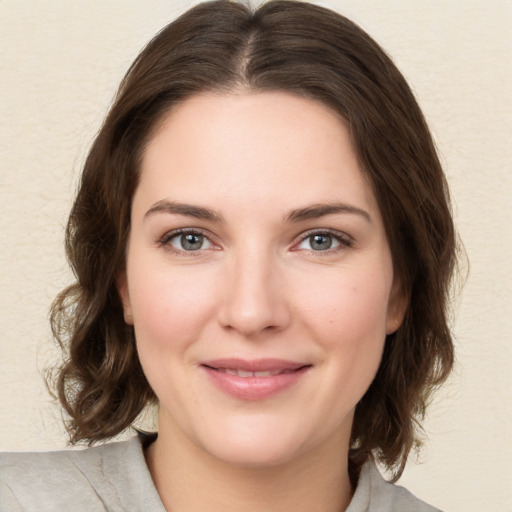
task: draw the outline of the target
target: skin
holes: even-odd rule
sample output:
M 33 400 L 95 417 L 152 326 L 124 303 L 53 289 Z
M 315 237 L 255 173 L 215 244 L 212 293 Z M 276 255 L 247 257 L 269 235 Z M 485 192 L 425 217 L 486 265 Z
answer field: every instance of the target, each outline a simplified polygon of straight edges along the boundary
M 143 157 L 140 183 L 134 195 L 125 273 L 118 280 L 126 321 L 134 325 L 140 359 L 147 377 L 160 402 L 159 437 L 146 451 L 148 466 L 166 509 L 176 511 L 254 510 L 337 511 L 346 509 L 352 494 L 346 465 L 354 408 L 372 381 L 380 362 L 386 335 L 394 331 L 402 319 L 405 305 L 393 276 L 391 256 L 382 219 L 373 193 L 361 171 L 344 121 L 323 104 L 282 92 L 239 92 L 231 94 L 200 94 L 178 105 L 156 129 Z M 304 363 L 309 368 L 294 385 L 262 400 L 246 400 L 231 396 L 214 385 L 201 365 L 208 360 L 230 357 L 246 359 L 276 358 Z M 192 251 L 178 229 L 194 229 Z M 207 209 L 213 216 L 197 218 L 198 211 L 177 203 Z

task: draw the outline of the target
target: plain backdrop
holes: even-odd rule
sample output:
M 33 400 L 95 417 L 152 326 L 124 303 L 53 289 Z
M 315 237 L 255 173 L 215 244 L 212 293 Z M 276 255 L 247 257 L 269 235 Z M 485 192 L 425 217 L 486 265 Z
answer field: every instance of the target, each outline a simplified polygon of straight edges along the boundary
M 512 416 L 512 261 L 512 97 L 512 1 L 508 0 L 363 0 L 333 0 L 319 3 L 338 10 L 362 26 L 389 52 L 412 86 L 434 134 L 451 187 L 457 225 L 470 262 L 470 273 L 462 292 L 454 301 L 454 329 L 457 347 L 457 370 L 433 403 L 425 425 L 429 439 L 418 461 L 413 457 L 401 482 L 422 498 L 449 512 L 512 512 L 512 444 L 509 433 Z M 140 49 L 158 30 L 195 2 L 180 0 L 2 0 L 0 8 L 0 450 L 39 450 L 65 447 L 66 441 L 58 407 L 51 402 L 42 378 L 44 369 L 58 358 L 48 327 L 48 308 L 55 294 L 72 279 L 63 252 L 63 234 L 81 163 L 111 101 L 121 77 Z

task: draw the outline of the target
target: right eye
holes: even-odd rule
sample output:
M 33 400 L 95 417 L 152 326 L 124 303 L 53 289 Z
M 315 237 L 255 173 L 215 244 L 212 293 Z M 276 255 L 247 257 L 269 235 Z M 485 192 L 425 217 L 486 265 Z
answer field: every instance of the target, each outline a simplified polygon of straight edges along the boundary
M 201 232 L 189 230 L 191 231 L 182 231 L 168 234 L 162 241 L 162 244 L 171 246 L 175 251 L 190 252 L 210 249 L 213 245 L 209 239 Z

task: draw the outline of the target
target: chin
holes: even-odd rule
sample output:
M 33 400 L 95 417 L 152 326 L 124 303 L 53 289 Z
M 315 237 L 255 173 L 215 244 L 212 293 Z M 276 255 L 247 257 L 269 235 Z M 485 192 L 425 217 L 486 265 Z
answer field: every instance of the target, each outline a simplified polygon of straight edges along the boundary
M 232 422 L 228 425 L 217 422 L 215 430 L 210 430 L 207 437 L 196 439 L 205 451 L 216 459 L 237 467 L 256 468 L 262 468 L 283 465 L 307 451 L 307 446 L 311 441 L 311 435 L 307 432 L 301 432 L 288 428 L 285 422 L 268 421 L 269 418 L 253 418 L 249 420 Z
M 234 467 L 247 468 L 254 469 L 274 467 L 283 465 L 297 457 L 297 450 L 292 449 L 279 443 L 270 443 L 268 441 L 259 443 L 255 442 L 242 444 L 230 442 L 224 442 L 224 446 L 221 447 L 217 446 L 209 450 L 210 455 L 216 459 Z

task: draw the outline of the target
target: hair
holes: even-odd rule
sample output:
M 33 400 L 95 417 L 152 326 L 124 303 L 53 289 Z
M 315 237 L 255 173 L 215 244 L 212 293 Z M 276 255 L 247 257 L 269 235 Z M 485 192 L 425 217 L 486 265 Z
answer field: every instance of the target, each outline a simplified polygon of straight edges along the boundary
M 452 221 L 447 184 L 427 124 L 406 81 L 383 50 L 357 25 L 333 11 L 312 4 L 283 0 L 271 1 L 256 9 L 228 0 L 201 3 L 165 27 L 140 53 L 121 82 L 119 91 L 85 161 L 77 195 L 70 215 L 66 235 L 66 253 L 77 282 L 60 293 L 51 308 L 52 332 L 66 354 L 52 384 L 64 409 L 71 442 L 98 442 L 112 437 L 129 428 L 146 405 L 157 401 L 144 375 L 137 355 L 133 327 L 125 323 L 115 281 L 124 269 L 132 199 L 138 183 L 141 159 L 146 145 L 160 120 L 176 105 L 199 92 L 282 91 L 322 102 L 342 116 L 349 129 L 361 169 L 374 190 L 382 215 L 393 260 L 394 271 L 408 304 L 404 320 L 397 332 L 387 337 L 380 367 L 374 380 L 356 407 L 349 456 L 351 467 L 357 470 L 369 457 L 378 460 L 398 478 L 403 470 L 410 450 L 420 445 L 422 420 L 432 391 L 445 381 L 454 364 L 453 343 L 447 323 L 449 287 L 456 259 L 456 238 Z

